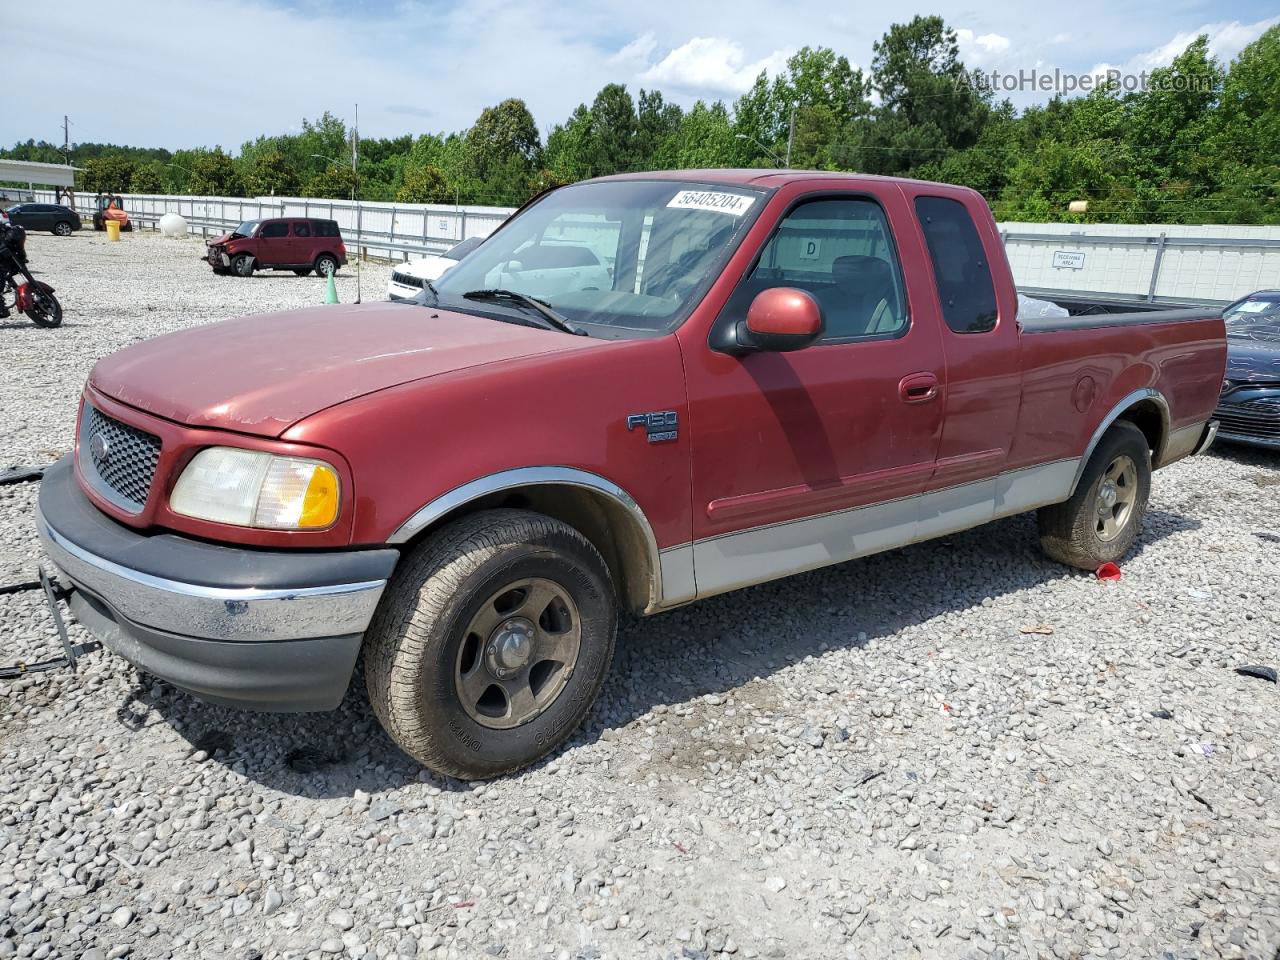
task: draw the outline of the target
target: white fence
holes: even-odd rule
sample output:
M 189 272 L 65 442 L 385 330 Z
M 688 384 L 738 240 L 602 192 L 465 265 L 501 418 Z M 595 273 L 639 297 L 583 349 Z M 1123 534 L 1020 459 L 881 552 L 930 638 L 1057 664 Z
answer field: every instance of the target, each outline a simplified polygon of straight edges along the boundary
M 1050 298 L 1062 294 L 1084 299 L 1182 303 L 1224 304 L 1259 288 L 1280 287 L 1280 227 L 1010 223 L 999 225 L 1018 288 L 1029 294 Z M 489 235 L 515 208 L 362 202 L 278 197 L 239 198 L 127 195 L 123 198 L 128 215 L 143 225 L 152 225 L 166 212 L 179 212 L 197 233 L 218 233 L 243 221 L 278 216 L 319 216 L 337 221 L 349 245 L 392 260 L 443 250 L 465 238 Z M 77 208 L 87 219 L 93 212 L 93 197 L 78 193 Z M 52 191 L 34 191 L 37 202 L 56 202 Z
M 164 213 L 173 212 L 184 216 L 193 231 L 208 237 L 244 221 L 281 216 L 315 217 L 336 220 L 348 245 L 394 260 L 444 250 L 466 238 L 487 236 L 513 212 L 514 208 L 416 204 L 392 204 L 379 202 L 278 197 L 237 198 L 122 194 L 126 213 L 140 225 L 153 226 Z M 94 197 L 80 192 L 76 196 L 76 210 L 88 221 L 94 211 Z M 35 190 L 35 202 L 57 202 L 53 191 Z
M 1067 293 L 1082 299 L 1143 300 L 1152 303 L 1186 303 L 1225 304 L 1260 288 L 1280 287 L 1280 227 L 1220 225 L 1160 225 L 1004 223 L 1000 228 L 1018 288 L 1029 295 Z

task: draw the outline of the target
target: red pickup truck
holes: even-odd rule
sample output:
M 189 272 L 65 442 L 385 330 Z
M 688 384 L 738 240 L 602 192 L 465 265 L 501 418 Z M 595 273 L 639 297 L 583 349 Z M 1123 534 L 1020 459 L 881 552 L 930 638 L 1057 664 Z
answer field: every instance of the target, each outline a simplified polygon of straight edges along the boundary
M 1209 444 L 1225 363 L 1224 324 L 1216 311 L 1118 314 L 1018 322 L 1014 285 L 990 209 L 975 191 L 941 184 L 830 173 L 718 170 L 622 175 L 557 189 L 534 200 L 413 301 L 309 309 L 204 326 L 134 345 L 96 364 L 83 394 L 75 453 L 45 475 L 37 524 L 76 617 L 113 650 L 146 671 L 207 699 L 265 710 L 324 710 L 339 703 L 362 651 L 373 710 L 396 741 L 423 764 L 461 778 L 489 777 L 527 765 L 570 736 L 597 697 L 612 657 L 618 610 L 648 615 L 715 594 L 1038 510 L 1041 541 L 1049 556 L 1087 570 L 1122 557 L 1140 533 L 1152 472 Z M 541 270 L 542 249 L 567 244 L 591 250 L 607 271 Z

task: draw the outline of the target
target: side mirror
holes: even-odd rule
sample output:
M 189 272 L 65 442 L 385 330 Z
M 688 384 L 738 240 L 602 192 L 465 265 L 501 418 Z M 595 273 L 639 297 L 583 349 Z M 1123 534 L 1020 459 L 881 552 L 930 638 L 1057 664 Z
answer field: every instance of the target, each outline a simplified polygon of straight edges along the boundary
M 778 287 L 764 290 L 757 294 L 748 309 L 746 319 L 736 325 L 736 340 L 741 351 L 788 352 L 808 347 L 821 338 L 825 331 L 825 322 L 821 306 L 809 292 L 795 288 Z

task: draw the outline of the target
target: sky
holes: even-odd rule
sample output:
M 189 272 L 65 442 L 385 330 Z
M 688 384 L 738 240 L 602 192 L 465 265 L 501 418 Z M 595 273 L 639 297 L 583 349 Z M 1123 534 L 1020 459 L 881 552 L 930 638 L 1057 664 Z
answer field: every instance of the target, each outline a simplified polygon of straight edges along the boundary
M 803 45 L 831 47 L 864 69 L 871 63 L 873 45 L 893 22 L 906 22 L 916 13 L 941 15 L 958 33 L 963 60 L 974 70 L 1092 73 L 1108 66 L 1134 73 L 1166 64 L 1200 33 L 1208 33 L 1213 53 L 1227 60 L 1279 19 L 1274 0 L 1078 0 L 1071 4 L 1024 3 L 1004 8 L 962 0 L 895 4 L 833 3 L 828 0 L 738 0 L 732 5 L 701 0 L 554 0 L 401 0 L 389 3 L 361 0 L 56 0 L 57 17 L 31 16 L 25 0 L 0 0 L 5 44 L 6 91 L 0 115 L 0 145 L 33 138 L 61 142 L 63 114 L 70 115 L 72 140 L 174 148 L 219 145 L 233 152 L 256 135 L 294 132 L 327 109 L 350 122 L 357 102 L 363 138 L 466 129 L 484 107 L 512 96 L 525 99 L 544 134 L 609 81 L 658 90 L 687 107 L 698 98 L 734 100 L 762 70 L 774 72 Z M 1048 98 L 1048 92 L 1011 93 L 1019 106 Z

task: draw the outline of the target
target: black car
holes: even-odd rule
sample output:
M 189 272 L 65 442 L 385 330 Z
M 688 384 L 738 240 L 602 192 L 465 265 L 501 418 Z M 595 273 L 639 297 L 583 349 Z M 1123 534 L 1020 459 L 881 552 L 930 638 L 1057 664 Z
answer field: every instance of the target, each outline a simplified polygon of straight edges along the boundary
M 1228 360 L 1221 398 L 1214 417 L 1219 421 L 1218 439 L 1280 450 L 1280 290 L 1261 290 L 1242 298 L 1225 309 L 1223 315 L 1226 322 Z
M 68 236 L 74 231 L 81 229 L 82 224 L 79 215 L 69 207 L 61 205 L 41 203 L 21 203 L 8 208 L 7 213 L 12 223 L 19 225 L 30 231 L 34 230 L 49 231 L 59 236 Z

